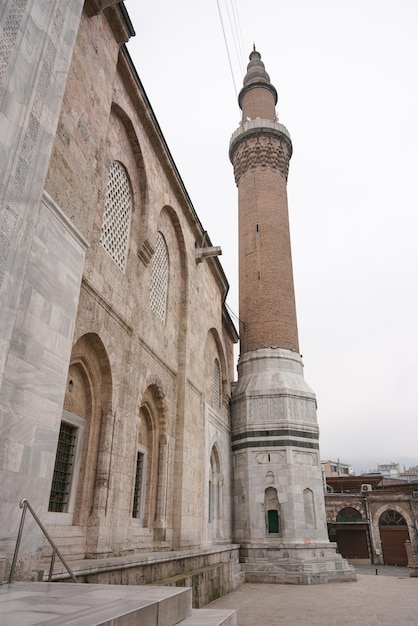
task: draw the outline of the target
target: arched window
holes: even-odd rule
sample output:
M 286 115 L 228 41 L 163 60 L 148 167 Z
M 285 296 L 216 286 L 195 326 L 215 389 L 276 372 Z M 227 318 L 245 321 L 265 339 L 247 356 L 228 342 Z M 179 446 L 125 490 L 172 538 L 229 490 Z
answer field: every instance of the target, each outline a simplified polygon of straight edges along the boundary
M 128 250 L 129 234 L 131 216 L 132 196 L 128 177 L 124 167 L 119 162 L 115 161 L 111 165 L 109 172 L 107 187 L 107 193 L 104 211 L 100 241 L 102 245 L 123 272 L 125 270 Z
M 151 310 L 156 314 L 159 319 L 163 322 L 165 321 L 167 298 L 168 288 L 169 260 L 167 248 L 165 241 L 161 233 L 157 232 L 156 245 L 152 263 L 151 274 L 150 305 Z
M 345 523 L 351 523 L 362 522 L 362 515 L 358 510 L 351 507 L 345 507 L 339 511 L 336 518 L 336 522 Z
M 380 516 L 379 521 L 379 526 L 407 526 L 406 521 L 401 514 L 394 510 L 387 510 Z
M 278 499 L 277 490 L 272 487 L 268 487 L 265 491 L 264 502 L 264 506 L 266 518 L 267 533 L 276 535 L 280 534 L 281 530 L 280 525 L 280 505 Z
M 214 359 L 213 378 L 213 408 L 220 408 L 221 394 L 221 382 L 220 367 L 218 359 Z
M 305 528 L 315 528 L 316 524 L 315 520 L 314 501 L 314 496 L 312 490 L 306 487 L 303 492 L 303 498 L 305 518 Z

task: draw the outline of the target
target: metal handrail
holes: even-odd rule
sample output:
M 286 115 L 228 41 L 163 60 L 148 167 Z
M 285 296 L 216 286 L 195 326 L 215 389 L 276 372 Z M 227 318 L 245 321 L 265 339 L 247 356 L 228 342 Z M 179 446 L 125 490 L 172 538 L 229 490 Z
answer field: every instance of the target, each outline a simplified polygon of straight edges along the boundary
M 23 530 L 25 520 L 26 512 L 28 508 L 30 512 L 53 549 L 49 573 L 48 582 L 51 582 L 55 561 L 55 557 L 57 554 L 59 558 L 69 574 L 73 582 L 78 583 L 78 581 L 56 545 L 50 536 L 27 499 L 25 498 L 20 501 L 19 506 L 22 510 L 22 514 L 15 549 L 11 568 L 8 582 L 10 585 L 13 581 Z

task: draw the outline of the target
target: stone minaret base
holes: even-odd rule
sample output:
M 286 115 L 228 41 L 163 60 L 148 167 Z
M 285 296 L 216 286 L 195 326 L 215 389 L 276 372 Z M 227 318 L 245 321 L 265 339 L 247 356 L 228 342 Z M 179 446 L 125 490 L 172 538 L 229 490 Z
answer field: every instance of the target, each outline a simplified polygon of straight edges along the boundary
M 329 543 L 325 515 L 324 490 L 319 451 L 315 396 L 303 377 L 303 367 L 300 355 L 294 351 L 271 347 L 254 350 L 241 356 L 238 367 L 239 376 L 232 395 L 232 442 L 234 469 L 234 523 L 235 539 L 241 546 L 241 562 L 247 581 L 259 582 L 308 584 L 355 580 L 355 570 L 335 551 L 335 543 Z
M 249 544 L 241 546 L 240 555 L 241 568 L 245 575 L 245 582 L 250 582 L 280 584 L 321 584 L 333 582 L 341 582 L 356 581 L 355 569 L 335 551 L 335 544 L 327 542 L 322 543 L 316 543 L 312 546 L 303 544 L 297 545 L 284 542 L 271 543 L 267 544 Z

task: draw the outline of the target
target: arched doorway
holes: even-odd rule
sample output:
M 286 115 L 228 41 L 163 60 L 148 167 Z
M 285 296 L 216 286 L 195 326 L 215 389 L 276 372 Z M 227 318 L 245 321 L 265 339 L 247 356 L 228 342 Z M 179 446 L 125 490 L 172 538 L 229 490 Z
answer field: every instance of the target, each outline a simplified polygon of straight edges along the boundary
M 361 512 L 353 507 L 344 507 L 338 513 L 336 517 L 336 522 L 333 526 L 334 536 L 333 540 L 337 542 L 339 552 L 344 558 L 370 561 L 369 547 L 369 543 L 367 525 L 364 521 Z
M 407 555 L 404 541 L 409 540 L 409 534 L 407 524 L 405 519 L 398 511 L 389 509 L 382 513 L 379 519 L 379 529 L 381 540 L 384 563 L 387 565 L 398 565 L 407 566 Z

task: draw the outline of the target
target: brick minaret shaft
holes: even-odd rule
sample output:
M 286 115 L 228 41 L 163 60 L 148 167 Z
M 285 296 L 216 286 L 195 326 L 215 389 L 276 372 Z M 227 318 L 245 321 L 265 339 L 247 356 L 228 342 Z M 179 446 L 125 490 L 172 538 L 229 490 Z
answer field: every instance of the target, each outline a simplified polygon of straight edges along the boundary
M 239 95 L 239 103 L 242 110 L 242 123 L 231 139 L 230 154 L 239 196 L 239 304 L 241 355 L 255 349 L 273 346 L 299 352 L 287 200 L 287 180 L 289 163 L 292 153 L 292 145 L 288 131 L 283 125 L 278 123 L 275 108 L 277 101 L 277 93 L 265 69 L 259 53 L 255 50 L 251 53 L 243 88 Z

